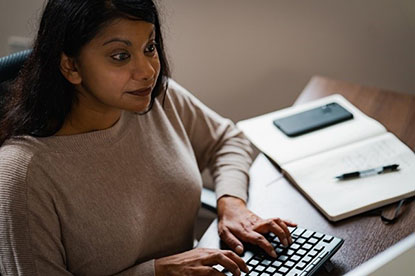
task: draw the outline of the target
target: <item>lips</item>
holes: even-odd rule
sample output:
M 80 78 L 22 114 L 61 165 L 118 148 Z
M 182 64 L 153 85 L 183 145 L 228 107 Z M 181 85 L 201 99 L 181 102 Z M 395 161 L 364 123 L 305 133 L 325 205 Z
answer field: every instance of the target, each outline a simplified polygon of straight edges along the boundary
M 145 88 L 137 90 L 131 91 L 127 91 L 126 93 L 137 96 L 142 96 L 140 97 L 149 96 L 147 95 L 151 94 L 152 88 L 150 87 L 146 87 L 148 88 Z

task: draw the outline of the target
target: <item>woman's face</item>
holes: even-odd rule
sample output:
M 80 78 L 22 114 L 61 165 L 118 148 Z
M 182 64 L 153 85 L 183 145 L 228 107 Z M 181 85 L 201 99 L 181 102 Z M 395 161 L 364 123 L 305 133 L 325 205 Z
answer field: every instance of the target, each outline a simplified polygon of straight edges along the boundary
M 75 88 L 78 92 L 80 105 L 101 113 L 123 110 L 138 112 L 146 111 L 151 100 L 151 93 L 156 83 L 160 70 L 160 64 L 156 46 L 154 25 L 148 22 L 123 19 L 118 19 L 103 29 L 98 35 L 82 48 L 80 54 L 75 60 L 75 66 L 80 79 L 75 83 Z

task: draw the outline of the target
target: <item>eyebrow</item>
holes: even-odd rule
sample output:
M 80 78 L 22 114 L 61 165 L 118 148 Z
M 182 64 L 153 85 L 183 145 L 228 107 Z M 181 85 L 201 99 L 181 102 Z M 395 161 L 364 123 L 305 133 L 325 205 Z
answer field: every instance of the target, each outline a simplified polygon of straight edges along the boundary
M 104 46 L 110 43 L 116 42 L 120 42 L 126 44 L 128 46 L 132 46 L 132 45 L 131 41 L 124 39 L 116 37 L 114 38 L 113 38 L 105 42 L 104 42 L 102 46 Z M 153 29 L 149 36 L 149 39 L 154 35 L 155 31 L 154 29 Z
M 104 46 L 110 43 L 116 42 L 120 42 L 126 44 L 127 46 L 131 46 L 133 44 L 128 40 L 127 40 L 119 38 L 114 38 L 112 39 L 111 39 L 105 42 L 102 46 Z

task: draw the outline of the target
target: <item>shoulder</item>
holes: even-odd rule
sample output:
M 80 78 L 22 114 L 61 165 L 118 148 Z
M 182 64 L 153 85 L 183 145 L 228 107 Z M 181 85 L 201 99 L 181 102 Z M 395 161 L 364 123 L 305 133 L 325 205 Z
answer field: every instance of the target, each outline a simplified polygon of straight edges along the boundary
M 169 79 L 168 84 L 168 91 L 172 93 L 185 94 L 189 94 L 191 93 L 182 86 L 174 80 L 173 79 Z
M 207 113 L 209 114 L 214 112 L 204 104 L 195 96 L 188 90 L 175 81 L 176 80 L 169 79 L 167 92 L 166 97 L 166 102 L 170 104 L 174 110 L 180 113 L 189 113 L 193 114 L 200 113 Z
M 34 157 L 38 150 L 30 141 L 24 138 L 14 138 L 5 142 L 0 148 L 0 185 L 3 189 L 4 186 L 12 183 L 21 182 L 25 180 L 27 172 L 29 165 Z
M 178 106 L 189 105 L 198 104 L 199 100 L 188 90 L 174 80 L 169 78 L 167 93 L 166 97 L 173 102 L 174 105 L 180 105 Z

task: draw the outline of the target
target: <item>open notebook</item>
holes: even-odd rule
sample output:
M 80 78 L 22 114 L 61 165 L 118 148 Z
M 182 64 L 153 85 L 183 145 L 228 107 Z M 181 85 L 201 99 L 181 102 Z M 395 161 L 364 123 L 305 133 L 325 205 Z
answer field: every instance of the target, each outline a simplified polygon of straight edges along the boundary
M 315 101 L 281 110 L 250 119 L 238 122 L 237 126 L 241 129 L 254 145 L 277 163 L 283 172 L 300 191 L 331 221 L 336 221 L 415 195 L 415 153 L 410 149 L 395 136 L 387 131 L 383 125 L 363 113 L 340 95 L 333 95 Z M 335 101 L 354 115 L 353 119 L 335 125 L 293 138 L 288 137 L 273 125 L 273 120 L 330 103 Z M 400 171 L 342 181 L 336 179 L 335 177 L 347 172 L 358 171 L 397 163 Z

